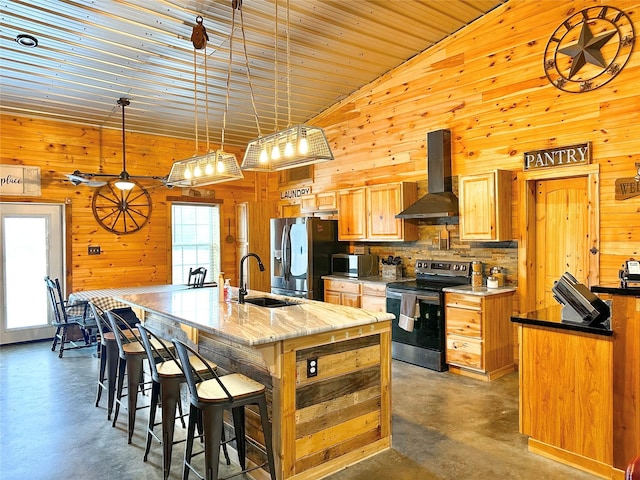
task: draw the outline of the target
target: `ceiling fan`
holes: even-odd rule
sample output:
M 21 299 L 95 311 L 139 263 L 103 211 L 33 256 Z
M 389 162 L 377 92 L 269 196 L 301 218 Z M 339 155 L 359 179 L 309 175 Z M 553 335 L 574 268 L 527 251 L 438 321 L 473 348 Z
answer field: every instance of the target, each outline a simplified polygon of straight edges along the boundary
M 65 175 L 73 185 L 78 185 L 83 184 L 90 187 L 101 187 L 110 183 L 105 180 L 100 180 L 100 178 L 108 178 L 113 179 L 113 183 L 115 187 L 121 190 L 131 190 L 135 185 L 134 179 L 151 179 L 166 182 L 168 176 L 150 176 L 130 175 L 126 169 L 126 155 L 125 132 L 125 107 L 131 104 L 129 99 L 124 97 L 118 99 L 117 103 L 122 107 L 122 160 L 123 165 L 122 171 L 119 175 L 102 173 L 88 173 L 77 170 L 70 174 Z

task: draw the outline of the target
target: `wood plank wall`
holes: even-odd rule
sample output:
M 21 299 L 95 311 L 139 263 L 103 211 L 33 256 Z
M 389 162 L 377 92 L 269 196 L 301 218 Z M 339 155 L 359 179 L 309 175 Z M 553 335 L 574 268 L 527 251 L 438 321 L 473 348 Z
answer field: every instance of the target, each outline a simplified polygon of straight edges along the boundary
M 424 188 L 426 175 L 426 132 L 448 127 L 452 132 L 452 172 L 454 176 L 504 169 L 512 171 L 514 181 L 523 169 L 523 152 L 591 141 L 594 162 L 600 165 L 600 281 L 617 284 L 617 273 L 623 261 L 631 257 L 640 258 L 640 197 L 619 201 L 614 199 L 614 183 L 617 178 L 635 176 L 634 162 L 640 162 L 640 55 L 637 38 L 635 49 L 623 71 L 609 83 L 593 92 L 565 93 L 552 86 L 545 76 L 543 62 L 545 46 L 552 33 L 567 17 L 587 7 L 608 5 L 625 11 L 633 21 L 637 36 L 640 31 L 640 4 L 637 0 L 591 1 L 581 0 L 557 2 L 547 1 L 511 0 L 474 23 L 359 90 L 309 122 L 324 128 L 336 157 L 335 161 L 315 165 L 312 192 L 319 192 L 402 180 L 418 182 Z M 406 266 L 421 255 L 427 258 L 465 256 L 507 266 L 507 280 L 517 281 L 517 252 L 512 248 L 496 248 L 459 241 L 457 226 L 451 228 L 453 249 L 448 252 L 433 251 L 432 238 L 437 235 L 437 228 L 419 221 L 421 240 L 406 244 L 376 244 L 371 250 L 382 255 L 393 253 L 402 257 Z M 512 218 L 513 240 L 520 238 L 519 226 L 518 183 L 513 181 Z M 277 192 L 271 192 L 273 200 L 277 201 Z
M 0 164 L 41 166 L 42 197 L 2 196 L 0 202 L 63 203 L 67 205 L 67 240 L 70 245 L 67 267 L 67 291 L 122 286 L 145 285 L 170 282 L 170 208 L 166 198 L 184 195 L 187 201 L 194 192 L 187 189 L 169 189 L 163 186 L 149 186 L 149 192 L 152 198 L 152 213 L 148 224 L 138 232 L 126 235 L 115 235 L 99 226 L 92 214 L 91 204 L 94 187 L 74 186 L 63 175 L 77 170 L 89 172 L 119 173 L 122 168 L 122 154 L 121 131 L 1 114 Z M 167 175 L 173 161 L 191 157 L 194 153 L 194 142 L 127 132 L 127 171 L 133 175 Z M 227 234 L 227 220 L 231 219 L 231 229 L 235 231 L 235 203 L 245 201 L 254 203 L 266 198 L 265 179 L 252 172 L 245 172 L 245 179 L 231 184 L 218 184 L 199 189 L 196 193 L 221 202 L 222 238 Z M 233 284 L 237 286 L 238 262 L 234 244 L 225 243 L 221 237 L 222 269 Z M 89 256 L 86 248 L 90 246 L 100 245 L 102 252 L 100 256 Z M 240 162 L 243 153 L 235 150 Z
M 500 168 L 513 172 L 512 213 L 513 240 L 520 238 L 517 178 L 525 151 L 591 141 L 594 161 L 600 168 L 600 282 L 617 282 L 617 272 L 624 260 L 640 256 L 640 197 L 619 201 L 614 198 L 614 180 L 635 175 L 634 162 L 640 162 L 640 98 L 637 80 L 640 76 L 639 41 L 624 70 L 606 85 L 594 91 L 577 94 L 564 93 L 549 84 L 543 70 L 543 53 L 550 35 L 570 15 L 590 6 L 609 5 L 624 10 L 634 22 L 636 36 L 640 30 L 640 2 L 636 0 L 578 0 L 561 2 L 512 0 L 356 92 L 308 122 L 325 128 L 337 160 L 315 166 L 313 182 L 302 182 L 316 192 L 403 180 L 418 182 L 419 194 L 426 193 L 426 132 L 448 127 L 453 133 L 453 177 Z M 176 195 L 161 188 L 153 190 L 154 211 L 149 225 L 134 235 L 117 236 L 100 229 L 89 210 L 92 189 L 72 186 L 61 175 L 77 168 L 84 170 L 120 171 L 121 157 L 120 132 L 35 119 L 1 115 L 0 163 L 42 166 L 43 190 L 42 198 L 3 197 L 1 201 L 66 202 L 70 205 L 72 250 L 69 277 L 71 290 L 103 287 L 117 267 L 120 285 L 151 284 L 168 278 L 166 195 Z M 512 283 L 517 277 L 517 249 L 513 245 L 491 246 L 459 242 L 457 226 L 451 226 L 452 251 L 435 252 L 432 242 L 439 228 L 419 221 L 420 241 L 403 244 L 373 244 L 373 253 L 401 255 L 410 275 L 413 263 L 419 256 L 448 258 L 467 257 L 507 266 L 507 280 Z M 131 133 L 127 139 L 128 171 L 139 174 L 165 173 L 173 160 L 193 155 L 192 142 Z M 234 201 L 267 201 L 282 209 L 288 206 L 279 200 L 280 189 L 273 175 L 246 173 L 244 181 L 205 188 L 224 200 L 222 219 L 234 218 Z M 228 253 L 223 242 L 223 271 L 237 282 L 237 259 Z M 86 256 L 87 245 L 100 244 L 106 252 L 99 258 Z

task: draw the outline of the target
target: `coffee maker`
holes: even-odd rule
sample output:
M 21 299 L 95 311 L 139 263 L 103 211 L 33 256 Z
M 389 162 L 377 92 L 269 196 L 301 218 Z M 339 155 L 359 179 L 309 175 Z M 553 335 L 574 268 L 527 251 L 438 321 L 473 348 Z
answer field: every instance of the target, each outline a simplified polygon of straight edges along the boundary
M 640 261 L 632 259 L 626 261 L 622 266 L 623 267 L 619 272 L 619 276 L 621 283 L 621 288 L 627 288 L 635 285 L 636 286 L 640 287 Z

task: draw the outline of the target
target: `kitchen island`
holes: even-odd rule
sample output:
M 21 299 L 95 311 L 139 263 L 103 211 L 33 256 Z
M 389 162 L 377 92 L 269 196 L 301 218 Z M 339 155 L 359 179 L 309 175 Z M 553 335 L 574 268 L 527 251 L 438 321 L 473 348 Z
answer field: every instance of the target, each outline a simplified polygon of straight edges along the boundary
M 202 354 L 217 364 L 221 373 L 240 372 L 264 384 L 267 389 L 278 479 L 311 479 L 323 477 L 391 446 L 391 314 L 373 312 L 315 301 L 264 294 L 260 295 L 288 300 L 294 304 L 276 308 L 259 307 L 248 303 L 220 302 L 217 287 L 170 292 L 119 296 L 119 300 L 145 312 L 145 323 L 167 339 L 178 338 L 194 343 Z M 249 436 L 263 445 L 262 434 L 257 414 L 247 410 L 246 430 Z M 262 463 L 262 453 L 247 443 L 247 459 L 257 464 Z M 255 477 L 267 477 L 267 471 L 258 470 Z M 246 299 L 259 295 L 255 292 Z

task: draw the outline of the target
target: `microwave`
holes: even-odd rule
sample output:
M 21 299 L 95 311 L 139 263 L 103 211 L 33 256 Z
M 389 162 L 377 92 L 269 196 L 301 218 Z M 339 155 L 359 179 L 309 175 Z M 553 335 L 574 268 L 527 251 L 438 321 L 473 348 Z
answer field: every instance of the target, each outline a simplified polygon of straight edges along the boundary
M 378 256 L 370 254 L 352 254 L 340 253 L 331 255 L 331 271 L 333 275 L 337 275 L 351 277 L 365 277 L 378 275 Z

